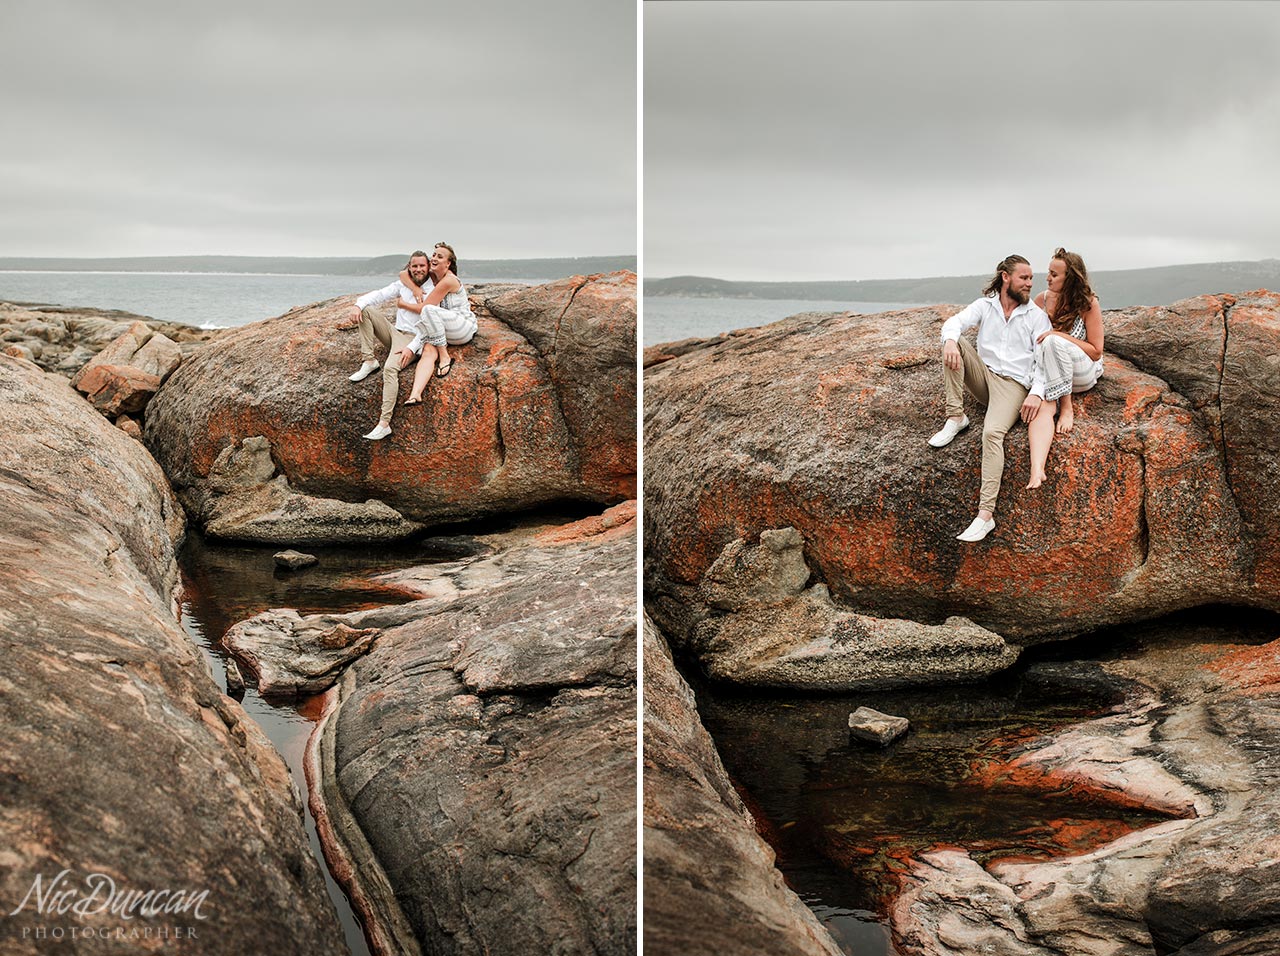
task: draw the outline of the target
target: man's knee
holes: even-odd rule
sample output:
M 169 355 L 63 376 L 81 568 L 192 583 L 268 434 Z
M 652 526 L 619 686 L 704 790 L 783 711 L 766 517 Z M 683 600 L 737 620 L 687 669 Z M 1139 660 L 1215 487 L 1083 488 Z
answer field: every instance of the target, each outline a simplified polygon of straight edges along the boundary
M 984 444 L 994 444 L 1002 446 L 1010 426 L 998 425 L 984 425 L 982 435 Z

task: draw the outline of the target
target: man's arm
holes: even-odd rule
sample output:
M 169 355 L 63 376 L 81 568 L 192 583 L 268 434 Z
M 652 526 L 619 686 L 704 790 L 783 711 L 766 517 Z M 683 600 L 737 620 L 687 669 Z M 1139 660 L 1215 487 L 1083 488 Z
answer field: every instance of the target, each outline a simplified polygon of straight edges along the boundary
M 394 298 L 398 299 L 402 287 L 398 280 L 384 288 L 366 293 L 358 297 L 353 307 L 352 315 L 357 322 L 364 308 L 384 303 Z M 341 327 L 348 327 L 344 323 Z
M 945 321 L 942 327 L 941 334 L 942 341 L 957 341 L 962 333 L 979 324 L 981 320 L 984 307 L 984 301 L 980 299 L 972 303 Z
M 963 365 L 958 345 L 959 338 L 962 333 L 978 324 L 981 320 L 983 301 L 977 300 L 945 321 L 941 332 L 944 365 L 954 370 L 958 369 Z

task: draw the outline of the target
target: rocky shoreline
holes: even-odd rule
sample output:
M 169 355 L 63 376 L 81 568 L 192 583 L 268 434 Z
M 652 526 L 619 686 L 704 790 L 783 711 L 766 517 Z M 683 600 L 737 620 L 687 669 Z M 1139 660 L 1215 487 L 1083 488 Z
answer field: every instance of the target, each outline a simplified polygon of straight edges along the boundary
M 223 538 L 290 543 L 389 539 L 436 525 L 577 501 L 602 513 L 489 554 L 403 572 L 418 601 L 377 611 L 353 652 L 328 661 L 329 703 L 312 741 L 310 800 L 333 870 L 351 893 L 378 952 L 519 952 L 628 953 L 635 944 L 635 508 L 634 403 L 619 398 L 634 382 L 635 276 L 625 273 L 491 290 L 502 320 L 474 297 L 482 328 L 452 377 L 433 384 L 420 419 L 401 412 L 399 439 L 373 449 L 354 425 L 376 396 L 347 381 L 355 334 L 334 328 L 350 297 L 210 335 L 107 311 L 3 308 L 11 353 L 0 356 L 4 411 L 5 554 L 0 575 L 15 600 L 0 618 L 8 650 L 0 667 L 5 864 L 0 884 L 13 912 L 38 875 L 106 871 L 130 889 L 207 889 L 207 921 L 165 947 L 175 953 L 343 953 L 342 935 L 303 830 L 302 805 L 281 758 L 239 704 L 215 687 L 201 657 L 177 623 L 177 550 L 188 518 Z M 334 629 L 303 627 L 304 638 L 263 655 L 305 670 L 306 634 L 332 646 Z M 10 922 L 16 952 L 42 952 L 40 912 Z M 68 952 L 98 952 L 97 937 L 66 916 Z M 111 380 L 110 395 L 147 392 L 135 408 L 92 386 L 93 374 Z M 271 693 L 270 672 L 241 647 L 245 669 Z M 457 441 L 423 442 L 423 429 L 456 430 Z M 333 431 L 299 435 L 295 415 Z
M 979 679 L 1011 665 L 1024 647 L 1213 603 L 1280 612 L 1280 502 L 1271 479 L 1278 463 L 1280 295 L 1262 290 L 1105 313 L 1108 370 L 1099 387 L 1077 400 L 1076 431 L 1054 445 L 1046 488 L 1027 492 L 1025 431 L 1008 436 L 1002 510 L 992 537 L 976 547 L 951 538 L 970 516 L 978 482 L 977 437 L 963 437 L 941 454 L 924 444 L 941 411 L 938 326 L 957 306 L 878 314 L 804 314 L 766 327 L 649 348 L 645 357 L 645 609 L 681 660 L 722 682 L 803 692 L 870 689 Z M 1005 766 L 975 767 L 973 785 L 1078 792 L 1118 806 L 1153 808 L 1174 818 L 1081 855 L 1047 863 L 980 865 L 959 849 L 918 856 L 891 918 L 903 954 L 1222 956 L 1273 951 L 1280 881 L 1274 878 L 1276 813 L 1268 754 L 1275 748 L 1278 643 L 1215 658 L 1217 651 L 1108 665 L 1114 676 L 1141 686 L 1116 716 L 1028 742 Z M 667 831 L 646 846 L 646 910 L 654 911 L 653 953 L 682 952 L 663 915 L 707 866 L 698 834 L 671 827 L 662 807 L 698 799 L 706 786 L 691 774 L 646 774 L 646 826 Z M 776 950 L 775 873 L 755 871 L 736 930 L 745 952 Z M 705 736 L 694 713 L 665 763 L 708 765 Z M 813 928 L 803 921 L 784 930 L 797 952 L 813 944 Z M 1255 848 L 1240 858 L 1231 846 Z

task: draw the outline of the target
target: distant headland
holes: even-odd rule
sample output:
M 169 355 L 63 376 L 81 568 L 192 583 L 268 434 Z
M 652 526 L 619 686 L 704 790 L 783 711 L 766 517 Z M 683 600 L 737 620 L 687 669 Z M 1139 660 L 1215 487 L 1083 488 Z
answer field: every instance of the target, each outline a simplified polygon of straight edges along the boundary
M 977 297 L 991 275 L 972 276 L 902 279 L 783 282 L 734 281 L 694 276 L 644 279 L 644 296 L 664 296 L 806 300 L 846 300 L 855 302 L 908 303 L 968 302 Z M 1280 288 L 1280 258 L 1262 260 L 1188 264 L 1139 269 L 1090 272 L 1091 281 L 1105 309 L 1143 305 L 1159 305 L 1198 295 L 1206 291 L 1237 293 L 1260 288 Z
M 0 257 L 0 271 L 70 271 L 236 273 L 353 276 L 394 274 L 402 268 L 410 250 L 404 252 L 370 258 L 342 257 L 273 257 L 212 255 L 202 256 L 126 257 L 102 258 Z M 460 259 L 467 273 L 493 279 L 512 279 L 604 273 L 636 270 L 636 255 L 517 259 Z

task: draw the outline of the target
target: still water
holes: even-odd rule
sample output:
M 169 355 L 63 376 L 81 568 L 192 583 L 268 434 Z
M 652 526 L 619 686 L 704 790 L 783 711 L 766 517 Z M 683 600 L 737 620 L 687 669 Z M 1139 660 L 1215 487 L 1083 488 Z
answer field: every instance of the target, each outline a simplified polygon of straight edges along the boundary
M 209 328 L 233 327 L 277 316 L 297 307 L 343 295 L 363 293 L 389 284 L 396 276 L 356 276 L 114 272 L 30 272 L 0 271 L 0 301 L 48 304 L 122 310 L 159 320 Z M 464 285 L 493 281 L 464 275 Z M 503 280 L 503 282 L 543 283 L 549 279 Z
M 810 696 L 753 694 L 692 679 L 704 724 L 715 741 L 725 767 L 750 808 L 789 885 L 814 912 L 845 952 L 862 956 L 896 956 L 885 913 L 909 859 L 921 851 L 944 845 L 963 847 L 982 865 L 997 859 L 1043 859 L 1086 852 L 1131 831 L 1168 818 L 1064 795 L 985 787 L 975 783 L 973 771 L 989 761 L 1003 761 L 1019 742 L 1120 708 L 1129 686 L 1103 672 L 1099 661 L 1144 655 L 1156 646 L 1263 643 L 1274 638 L 1277 618 L 1252 612 L 1203 609 L 1148 624 L 1103 632 L 1087 640 L 1040 651 L 1012 672 L 982 684 L 897 692 Z M 871 747 L 850 741 L 846 717 L 861 705 L 910 719 L 911 731 L 887 748 Z

